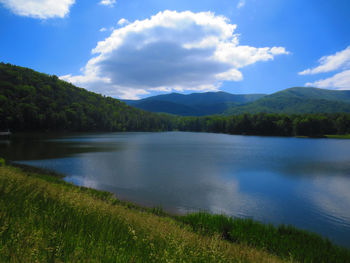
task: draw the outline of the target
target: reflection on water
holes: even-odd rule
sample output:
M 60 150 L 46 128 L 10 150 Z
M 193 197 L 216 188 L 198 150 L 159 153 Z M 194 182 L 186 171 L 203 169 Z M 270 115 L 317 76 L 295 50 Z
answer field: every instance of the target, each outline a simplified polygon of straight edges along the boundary
M 66 180 L 77 184 L 113 192 L 120 198 L 150 206 L 160 205 L 168 211 L 179 213 L 202 210 L 242 217 L 249 217 L 265 222 L 290 224 L 320 233 L 343 245 L 350 245 L 350 140 L 310 139 L 236 136 L 217 134 L 172 132 L 174 133 L 117 133 L 99 134 L 41 135 L 20 136 L 12 139 L 10 143 L 0 143 L 0 155 L 8 159 L 54 170 L 67 175 Z
M 348 205 L 350 204 L 350 180 L 346 179 L 343 177 L 332 177 L 328 178 L 316 178 L 313 183 L 314 183 L 314 187 L 310 192 L 310 196 L 312 200 L 319 208 L 325 210 L 326 214 L 331 214 L 335 217 L 341 219 L 345 221 L 350 222 L 350 210 Z
M 93 143 L 91 142 L 93 134 L 87 136 L 85 139 L 76 134 L 66 135 L 44 134 L 33 133 L 29 134 L 21 134 L 12 136 L 10 140 L 0 140 L 0 155 L 8 160 L 34 160 L 47 159 L 62 158 L 82 153 L 91 152 L 112 151 L 117 150 L 107 141 L 102 141 L 100 143 L 96 137 Z M 73 136 L 67 138 L 66 136 Z M 100 136 L 96 134 L 97 137 Z

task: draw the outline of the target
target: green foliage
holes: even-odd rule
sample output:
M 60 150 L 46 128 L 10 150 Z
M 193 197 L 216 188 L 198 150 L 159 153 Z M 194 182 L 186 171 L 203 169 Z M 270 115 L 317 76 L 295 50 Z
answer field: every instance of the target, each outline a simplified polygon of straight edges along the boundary
M 224 92 L 218 92 L 196 93 L 186 95 L 174 93 L 149 97 L 144 99 L 125 102 L 132 106 L 142 109 L 154 112 L 164 112 L 184 116 L 201 116 L 217 114 L 236 115 L 247 113 L 255 114 L 263 112 L 268 113 L 302 114 L 307 113 L 333 113 L 350 112 L 350 91 L 337 91 L 314 88 L 297 87 L 280 91 L 270 95 L 258 94 L 246 94 L 236 95 Z
M 26 173 L 17 168 L 11 167 L 0 167 L 0 262 L 170 262 L 280 262 L 276 257 L 254 249 L 234 244 L 229 245 L 215 237 L 204 237 L 180 226 L 172 219 L 168 217 L 160 217 L 151 213 L 127 208 L 114 199 L 110 193 L 74 186 L 63 181 L 56 177 L 52 177 L 42 174 Z
M 350 91 L 336 91 L 306 87 L 297 87 L 288 89 L 263 97 L 260 99 L 244 105 L 236 105 L 225 111 L 226 115 L 249 113 L 254 114 L 262 112 L 269 113 L 301 114 L 310 113 L 340 113 L 345 112 L 350 113 Z
M 134 108 L 116 99 L 102 96 L 74 86 L 69 83 L 60 80 L 56 77 L 36 72 L 30 69 L 15 66 L 8 64 L 0 63 L 0 131 L 9 128 L 13 131 L 133 131 L 166 131 L 173 130 L 255 135 L 292 136 L 319 136 L 350 133 L 350 114 L 342 113 L 324 114 L 309 114 L 289 115 L 281 113 L 262 113 L 225 116 L 218 115 L 201 117 L 183 117 L 152 113 Z M 264 111 L 265 107 L 283 107 L 287 102 L 292 105 L 301 100 L 305 96 L 319 100 L 326 97 L 328 103 L 344 103 L 350 99 L 350 94 L 307 88 L 294 88 L 261 98 L 253 103 L 264 102 L 264 107 L 257 111 Z M 182 103 L 188 107 L 192 103 L 204 103 L 202 108 L 203 112 L 209 112 L 213 109 L 210 105 L 204 110 L 207 101 L 221 102 L 221 108 L 229 100 L 235 100 L 239 102 L 255 100 L 262 96 L 258 94 L 247 97 L 243 95 L 234 95 L 220 92 L 188 95 L 174 94 L 158 96 L 159 101 L 165 112 L 169 97 L 173 104 Z M 337 110 L 341 112 L 341 107 Z
M 31 131 L 35 130 L 42 131 L 152 131 L 171 130 L 172 126 L 171 117 L 163 115 L 147 112 L 133 108 L 118 100 L 109 97 L 105 97 L 74 86 L 72 84 L 59 80 L 56 76 L 52 76 L 36 72 L 29 69 L 8 64 L 0 63 L 0 130 L 9 128 L 14 131 Z
M 346 134 L 342 135 L 326 135 L 327 138 L 340 139 L 350 139 L 350 134 Z
M 178 117 L 177 122 L 174 126 L 183 131 L 211 132 L 218 133 L 238 134 L 247 135 L 284 136 L 299 136 L 322 137 L 325 135 L 338 134 L 346 134 L 350 133 L 350 114 L 343 113 L 327 114 L 302 114 L 298 115 L 276 114 L 270 114 L 261 113 L 257 114 L 249 114 L 235 115 L 227 117 L 221 116 L 191 117 Z
M 5 159 L 1 158 L 0 159 L 0 167 L 7 165 L 6 164 Z
M 154 96 L 139 100 L 125 100 L 126 104 L 145 110 L 155 112 L 160 112 L 184 116 L 203 116 L 207 115 L 220 114 L 235 105 L 239 105 L 257 100 L 264 96 L 264 94 L 243 94 L 237 95 L 224 92 L 206 92 L 204 93 L 194 93 L 186 95 L 176 93 Z
M 218 233 L 227 240 L 233 242 L 245 243 L 256 248 L 262 248 L 286 259 L 291 259 L 301 262 L 333 263 L 342 262 L 350 262 L 350 250 L 338 246 L 333 244 L 328 240 L 321 237 L 313 233 L 297 229 L 291 226 L 281 225 L 277 227 L 271 225 L 267 225 L 248 219 L 235 219 L 221 215 L 213 215 L 202 212 L 200 213 L 190 214 L 179 218 L 183 223 L 188 224 L 197 232 L 207 235 Z

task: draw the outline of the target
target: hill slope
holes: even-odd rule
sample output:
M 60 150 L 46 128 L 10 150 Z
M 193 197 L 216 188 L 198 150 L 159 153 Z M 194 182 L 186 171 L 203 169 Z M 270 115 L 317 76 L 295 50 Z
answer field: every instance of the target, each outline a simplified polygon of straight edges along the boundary
M 27 130 L 64 130 L 77 131 L 81 130 L 88 131 L 133 131 L 144 130 L 148 131 L 157 130 L 167 130 L 171 128 L 170 120 L 169 116 L 163 116 L 133 108 L 118 100 L 109 97 L 105 97 L 75 86 L 71 84 L 61 80 L 56 76 L 52 76 L 34 71 L 30 69 L 8 64 L 0 63 L 0 130 L 9 128 L 16 131 Z
M 220 114 L 234 105 L 242 104 L 254 101 L 266 95 L 263 94 L 247 94 L 237 95 L 224 92 L 208 92 L 204 93 L 193 93 L 187 95 L 176 93 L 154 96 L 139 100 L 125 100 L 126 103 L 137 108 L 155 112 L 164 112 L 172 114 L 187 116 L 199 116 L 216 114 Z
M 234 106 L 224 112 L 227 115 L 249 113 L 257 113 L 261 112 L 270 113 L 285 113 L 290 114 L 313 113 L 327 113 L 350 112 L 350 91 L 337 91 L 314 88 L 296 87 L 277 92 L 250 103 L 244 105 Z

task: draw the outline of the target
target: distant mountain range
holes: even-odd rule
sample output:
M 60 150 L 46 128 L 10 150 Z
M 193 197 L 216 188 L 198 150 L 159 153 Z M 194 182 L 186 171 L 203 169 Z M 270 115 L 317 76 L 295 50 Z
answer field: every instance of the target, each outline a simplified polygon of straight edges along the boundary
M 129 106 L 116 99 L 102 96 L 77 87 L 69 83 L 60 80 L 55 76 L 46 75 L 29 69 L 8 64 L 0 63 L 0 130 L 10 128 L 16 130 L 140 130 L 164 130 L 171 129 L 171 120 L 168 116 L 155 114 L 151 112 L 159 112 L 183 116 L 226 115 L 236 115 L 244 113 L 284 113 L 288 114 L 317 113 L 350 113 L 350 90 L 340 91 L 300 87 L 286 89 L 269 95 L 261 94 L 241 94 L 237 95 L 224 92 L 217 92 L 195 93 L 187 95 L 175 93 L 150 97 L 139 100 L 124 100 Z
M 350 90 L 344 91 L 338 91 L 304 87 L 296 87 L 284 90 L 265 96 L 258 100 L 238 107 L 234 106 L 224 112 L 224 113 L 228 115 L 232 114 L 251 113 L 265 112 L 266 113 L 285 113 L 289 114 L 298 113 L 327 113 L 350 112 Z
M 93 93 L 61 80 L 57 76 L 40 73 L 30 69 L 0 62 L 0 130 L 10 130 L 14 132 L 41 131 L 167 131 L 175 130 L 203 132 L 220 132 L 234 134 L 276 135 L 291 136 L 295 135 L 316 136 L 327 134 L 349 134 L 349 118 L 347 114 L 305 116 L 294 116 L 260 114 L 248 116 L 230 116 L 234 114 L 267 112 L 284 113 L 321 113 L 350 112 L 350 91 L 334 91 L 311 88 L 292 88 L 269 95 L 260 94 L 240 95 L 235 95 L 223 92 L 212 92 L 186 95 L 178 94 L 171 94 L 152 97 L 137 101 L 127 101 L 130 105 L 138 106 L 143 105 L 148 110 L 181 115 L 218 115 L 202 118 L 193 117 L 183 118 L 166 114 L 157 114 L 132 107 L 117 99 Z M 231 115 L 226 118 L 218 114 Z
M 154 112 L 161 112 L 186 116 L 198 116 L 220 114 L 230 109 L 231 107 L 243 105 L 257 100 L 265 96 L 265 94 L 232 94 L 225 92 L 208 92 L 204 93 L 193 93 L 187 95 L 176 93 L 154 96 L 139 100 L 123 100 L 129 105 L 141 109 Z
M 187 116 L 200 116 L 218 114 L 230 115 L 235 114 L 264 112 L 267 113 L 286 113 L 290 114 L 305 113 L 325 113 L 350 112 L 350 91 L 338 91 L 304 87 L 294 87 L 274 93 L 270 95 L 260 94 L 232 94 L 225 92 L 194 93 L 186 95 L 176 93 L 154 96 L 139 100 L 124 100 L 127 104 L 147 111 L 158 112 Z

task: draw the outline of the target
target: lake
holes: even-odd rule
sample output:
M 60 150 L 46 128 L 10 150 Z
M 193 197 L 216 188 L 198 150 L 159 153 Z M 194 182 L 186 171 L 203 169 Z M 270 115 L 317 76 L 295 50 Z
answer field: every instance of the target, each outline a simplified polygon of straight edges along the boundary
M 106 190 L 115 193 L 118 198 L 149 206 L 162 206 L 164 210 L 174 213 L 184 213 L 202 210 L 244 218 L 252 218 L 266 223 L 291 225 L 316 232 L 328 237 L 336 243 L 350 247 L 350 140 L 267 137 L 226 135 L 220 134 L 172 132 L 163 133 L 94 133 L 55 135 L 30 134 L 13 136 L 10 140 L 0 140 L 0 156 L 17 162 L 53 170 L 66 175 L 65 180 L 74 184 Z

